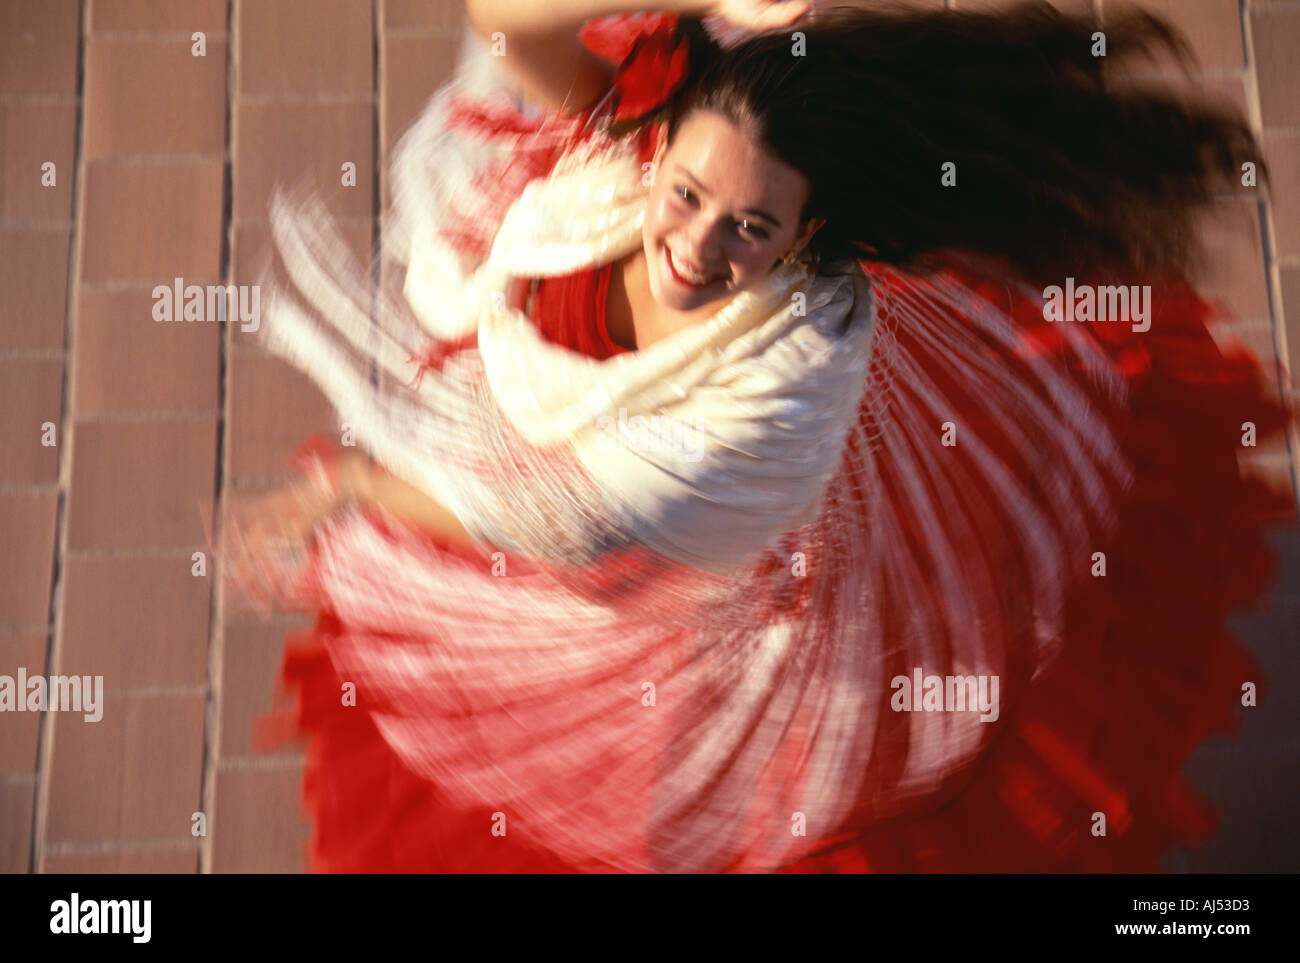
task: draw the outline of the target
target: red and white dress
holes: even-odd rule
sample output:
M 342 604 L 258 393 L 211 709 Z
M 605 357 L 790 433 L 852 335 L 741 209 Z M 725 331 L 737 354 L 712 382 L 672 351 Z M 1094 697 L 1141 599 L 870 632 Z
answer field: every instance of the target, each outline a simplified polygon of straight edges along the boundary
M 1293 512 L 1290 495 L 1242 478 L 1237 459 L 1247 421 L 1266 439 L 1291 417 L 1260 389 L 1260 364 L 1242 349 L 1225 354 L 1206 330 L 1214 309 L 1180 278 L 1154 278 L 1150 330 L 1123 324 L 1050 324 L 1035 294 L 957 260 L 939 279 L 924 280 L 864 261 L 874 300 L 870 371 L 812 513 L 771 509 L 787 522 L 735 579 L 719 566 L 684 562 L 729 533 L 666 529 L 683 546 L 633 539 L 583 562 L 515 550 L 481 553 L 448 547 L 370 507 L 324 524 L 295 580 L 294 600 L 318 614 L 313 628 L 290 637 L 280 681 L 296 702 L 264 719 L 267 741 L 307 736 L 303 806 L 313 824 L 308 867 L 321 872 L 540 872 L 650 870 L 841 872 L 1154 871 L 1171 845 L 1196 846 L 1214 831 L 1215 815 L 1180 775 L 1187 757 L 1206 737 L 1239 729 L 1243 684 L 1264 682 L 1225 623 L 1230 612 L 1259 600 L 1276 570 L 1262 527 Z M 524 312 L 542 344 L 528 349 L 558 370 L 602 377 L 641 362 L 611 341 L 604 323 L 610 261 L 539 275 Z M 966 674 L 982 667 L 998 673 L 1002 703 L 996 722 L 970 725 L 962 713 L 897 711 L 893 681 L 914 672 Z M 802 333 L 756 348 L 761 325 L 719 348 L 722 359 L 695 382 L 701 389 L 743 384 L 759 401 L 777 397 L 775 356 Z M 425 340 L 419 369 L 431 378 L 494 363 L 479 332 Z M 528 460 L 516 487 L 571 477 L 574 491 L 600 490 L 603 477 L 593 456 L 553 469 Z M 730 629 L 689 608 L 712 591 L 737 613 Z M 671 28 L 671 20 L 615 21 L 624 53 L 637 36 Z M 701 467 L 689 486 L 715 504 L 731 493 Z M 501 130 L 526 118 L 479 112 L 479 123 Z M 1109 524 L 1087 521 L 1093 498 L 1109 512 Z M 315 438 L 299 453 L 309 458 L 335 446 Z M 945 421 L 956 426 L 957 445 L 940 445 Z M 744 447 L 721 427 L 721 449 Z M 356 705 L 339 698 L 347 682 L 355 685 Z M 460 247 L 477 243 L 469 218 Z M 781 394 L 781 413 L 805 412 Z M 465 472 L 504 471 L 497 461 Z

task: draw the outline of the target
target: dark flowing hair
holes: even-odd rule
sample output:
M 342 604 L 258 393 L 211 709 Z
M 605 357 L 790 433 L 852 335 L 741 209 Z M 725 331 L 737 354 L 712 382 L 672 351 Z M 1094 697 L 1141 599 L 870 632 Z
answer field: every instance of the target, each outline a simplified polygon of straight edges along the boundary
M 653 119 L 667 120 L 669 140 L 692 109 L 718 111 L 806 178 L 812 187 L 802 218 L 826 217 L 808 249 L 822 266 L 844 258 L 868 258 L 923 272 L 941 265 L 943 252 L 959 251 L 1009 262 L 1030 280 L 1049 280 L 1092 270 L 1131 272 L 1191 268 L 1200 258 L 1193 217 L 1197 206 L 1241 185 L 1242 164 L 1253 162 L 1262 184 L 1266 171 L 1257 142 L 1243 120 L 1211 106 L 1190 106 L 1173 95 L 1133 87 L 1113 89 L 1111 72 L 1136 58 L 1167 50 L 1183 66 L 1195 61 L 1185 40 L 1166 21 L 1138 10 L 1102 22 L 1093 15 L 1068 15 L 1033 0 L 996 13 L 841 7 L 818 11 L 814 20 L 721 49 L 696 18 L 680 17 L 677 28 L 691 43 L 689 80 Z M 955 163 L 956 186 L 940 183 L 944 163 Z M 804 34 L 805 56 L 792 55 L 795 30 Z M 1093 56 L 1098 32 L 1104 34 L 1105 56 Z

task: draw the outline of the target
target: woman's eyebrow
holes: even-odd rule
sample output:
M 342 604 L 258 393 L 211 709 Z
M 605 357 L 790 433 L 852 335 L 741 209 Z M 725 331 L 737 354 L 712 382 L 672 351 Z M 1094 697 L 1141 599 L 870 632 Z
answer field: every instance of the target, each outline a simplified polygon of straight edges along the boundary
M 762 217 L 771 222 L 779 229 L 782 227 L 781 221 L 765 210 L 753 208 L 746 208 L 741 213 L 751 214 Z M 692 181 L 704 196 L 709 196 L 710 192 L 691 172 L 680 164 L 676 164 L 676 169 Z

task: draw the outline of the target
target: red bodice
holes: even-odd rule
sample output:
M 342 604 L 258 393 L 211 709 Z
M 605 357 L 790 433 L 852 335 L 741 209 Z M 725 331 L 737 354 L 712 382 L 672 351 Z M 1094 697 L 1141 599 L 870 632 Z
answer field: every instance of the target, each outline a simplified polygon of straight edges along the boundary
M 547 340 L 589 357 L 604 359 L 629 350 L 611 341 L 606 324 L 606 308 L 612 263 L 564 276 L 542 279 L 538 282 L 529 313 L 543 335 Z
M 526 310 L 546 340 L 592 358 L 604 359 L 630 350 L 613 342 L 607 331 L 605 310 L 613 263 L 586 269 L 567 275 L 536 279 Z M 458 340 L 431 340 L 411 360 L 419 364 L 414 380 L 417 385 L 424 371 L 431 368 L 439 372 L 449 356 L 476 344 L 477 334 L 472 332 Z

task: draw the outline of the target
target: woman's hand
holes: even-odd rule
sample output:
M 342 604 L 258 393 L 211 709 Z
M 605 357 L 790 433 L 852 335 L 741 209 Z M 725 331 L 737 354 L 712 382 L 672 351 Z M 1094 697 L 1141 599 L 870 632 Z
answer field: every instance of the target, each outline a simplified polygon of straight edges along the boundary
M 709 13 L 720 17 L 733 26 L 758 33 L 792 25 L 813 10 L 812 0 L 714 0 Z
M 370 466 L 365 456 L 357 452 L 348 452 L 333 461 L 314 459 L 306 467 L 302 475 L 287 485 L 241 507 L 239 520 L 244 523 L 244 532 L 251 537 L 289 542 L 305 542 L 320 523 L 354 498 L 363 498 L 368 488 Z
M 346 452 L 342 457 L 327 459 L 315 457 L 304 466 L 302 474 L 289 483 L 268 493 L 227 495 L 221 534 L 222 563 L 239 594 L 265 613 L 284 595 L 306 558 L 316 530 L 321 523 L 350 501 L 367 497 L 370 487 L 370 462 L 359 452 Z

